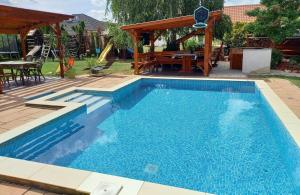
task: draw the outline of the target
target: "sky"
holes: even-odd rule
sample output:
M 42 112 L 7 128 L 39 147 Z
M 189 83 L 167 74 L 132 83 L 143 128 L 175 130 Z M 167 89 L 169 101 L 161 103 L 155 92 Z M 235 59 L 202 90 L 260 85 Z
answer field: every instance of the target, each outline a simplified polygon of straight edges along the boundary
M 111 14 L 105 15 L 106 4 L 106 0 L 0 0 L 0 5 L 6 5 L 25 8 L 52 12 L 70 14 L 76 14 L 83 13 L 95 18 L 99 20 L 107 20 L 111 19 Z M 235 5 L 250 4 L 254 4 L 259 3 L 259 0 L 225 0 L 225 5 Z

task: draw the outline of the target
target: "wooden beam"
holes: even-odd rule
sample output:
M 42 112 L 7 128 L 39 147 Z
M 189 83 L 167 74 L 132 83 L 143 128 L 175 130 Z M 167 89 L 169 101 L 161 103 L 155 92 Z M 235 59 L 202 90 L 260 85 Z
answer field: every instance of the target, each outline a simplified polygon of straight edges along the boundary
M 211 56 L 212 42 L 213 24 L 212 25 L 213 20 L 209 20 L 207 24 L 208 24 L 205 30 L 205 37 L 204 54 L 204 76 L 209 76 L 209 72 Z
M 62 14 L 47 12 L 34 10 L 19 8 L 1 5 L 0 4 L 0 9 L 1 17 L 9 19 L 12 18 L 12 19 L 19 18 L 28 19 L 26 20 L 34 21 L 39 20 L 39 21 L 43 20 L 47 21 L 54 20 L 57 22 L 58 22 L 69 19 L 69 18 L 73 18 L 73 16 Z
M 155 41 L 154 32 L 153 32 L 151 33 L 150 34 L 150 52 L 154 52 L 155 50 L 155 44 L 154 46 Z
M 0 34 L 19 34 L 20 32 L 20 30 L 18 29 L 9 29 L 0 27 Z
M 59 23 L 56 23 L 55 26 L 55 32 L 57 40 L 57 44 L 59 51 L 59 56 L 60 70 L 60 74 L 61 78 L 64 78 L 64 56 L 62 42 L 61 35 L 62 37 L 61 30 Z
M 120 29 L 128 31 L 133 30 L 144 31 L 163 30 L 175 28 L 187 27 L 191 27 L 195 22 L 193 14 L 188 16 L 184 16 L 166 19 L 160 20 L 152 21 L 141 23 L 133 24 L 120 27 L 122 28 Z M 219 10 L 217 11 L 210 12 L 210 14 L 209 19 L 213 19 L 216 21 L 220 19 L 223 11 Z
M 21 47 L 22 53 L 22 57 L 24 61 L 26 58 L 27 53 L 26 50 L 26 38 L 28 33 L 30 29 L 22 29 L 22 31 L 20 33 Z
M 192 37 L 196 35 L 198 35 L 203 32 L 204 32 L 204 29 L 197 29 L 199 30 L 195 30 L 188 34 L 176 40 L 176 42 L 177 44 L 182 43 Z
M 38 28 L 44 26 L 48 26 L 49 24 L 53 24 L 58 23 L 64 20 L 67 20 L 74 17 L 70 15 L 69 15 L 53 13 L 33 10 L 12 7 L 8 6 L 0 5 L 0 33 L 7 34 L 18 34 L 22 32 L 23 33 L 25 28 L 26 30 L 29 29 Z
M 138 32 L 133 32 L 132 35 L 134 47 L 134 74 L 137 74 L 138 76 L 139 72 L 138 62 L 139 54 L 138 49 L 139 37 L 140 33 Z

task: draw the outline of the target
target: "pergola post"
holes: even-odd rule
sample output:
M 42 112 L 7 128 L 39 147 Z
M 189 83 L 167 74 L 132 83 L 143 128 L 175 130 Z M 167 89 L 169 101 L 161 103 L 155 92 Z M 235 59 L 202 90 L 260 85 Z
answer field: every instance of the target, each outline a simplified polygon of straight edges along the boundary
M 60 74 L 61 78 L 64 78 L 64 52 L 63 52 L 61 34 L 61 29 L 59 23 L 56 23 L 55 26 L 55 32 L 57 40 L 57 46 L 59 50 L 59 56 L 60 70 Z
M 151 32 L 150 35 L 150 52 L 154 52 L 155 50 L 155 44 L 154 46 L 155 41 L 154 32 Z
M 25 61 L 26 55 L 26 39 L 28 31 L 29 30 L 22 30 L 20 33 L 21 50 L 22 52 L 22 57 Z
M 204 55 L 204 76 L 209 76 L 209 67 L 211 58 L 212 42 L 212 28 L 211 21 L 208 21 L 208 25 L 205 30 L 205 38 Z
M 139 33 L 135 31 L 134 31 L 132 35 L 133 39 L 134 49 L 134 74 L 138 74 L 137 75 L 139 74 L 138 59 L 139 54 L 138 49 L 139 37 Z

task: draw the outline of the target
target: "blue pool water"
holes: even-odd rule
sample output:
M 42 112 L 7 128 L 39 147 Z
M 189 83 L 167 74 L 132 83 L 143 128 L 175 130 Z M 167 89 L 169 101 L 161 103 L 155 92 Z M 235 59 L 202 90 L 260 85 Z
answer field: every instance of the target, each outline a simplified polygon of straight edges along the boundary
M 84 95 L 91 96 L 79 99 L 83 102 L 92 102 L 92 100 L 100 100 L 87 105 L 87 109 L 78 110 L 44 126 L 36 129 L 0 146 L 0 155 L 46 163 L 120 176 L 217 194 L 299 194 L 300 178 L 300 159 L 299 150 L 287 132 L 253 82 L 205 81 L 186 81 L 176 80 L 142 79 L 111 94 L 88 93 L 80 95 L 74 93 L 56 99 L 62 101 L 71 101 Z M 95 109 L 94 105 L 103 100 L 107 100 Z

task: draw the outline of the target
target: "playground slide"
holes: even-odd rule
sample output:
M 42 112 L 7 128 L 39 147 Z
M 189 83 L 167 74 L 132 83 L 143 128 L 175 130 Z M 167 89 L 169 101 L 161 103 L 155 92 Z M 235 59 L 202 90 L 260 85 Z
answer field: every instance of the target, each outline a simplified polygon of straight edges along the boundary
M 114 45 L 109 43 L 101 53 L 101 54 L 98 59 L 99 64 L 100 63 L 105 62 L 103 61 L 107 58 L 106 57 L 112 48 L 113 46 Z
M 41 48 L 41 46 L 34 46 L 32 50 L 30 50 L 28 54 L 25 56 L 34 56 Z

